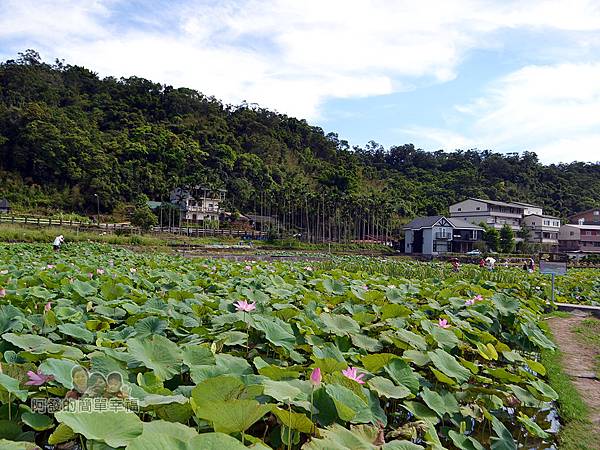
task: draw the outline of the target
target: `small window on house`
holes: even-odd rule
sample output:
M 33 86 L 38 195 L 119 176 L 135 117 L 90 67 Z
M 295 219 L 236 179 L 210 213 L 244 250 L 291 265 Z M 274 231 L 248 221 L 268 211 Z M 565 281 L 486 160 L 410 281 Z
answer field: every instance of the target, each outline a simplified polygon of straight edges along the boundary
M 574 232 L 572 231 L 570 231 L 570 236 L 574 236 Z
M 476 207 L 476 210 L 480 210 L 480 207 Z
M 457 211 L 462 211 L 462 208 L 457 208 Z

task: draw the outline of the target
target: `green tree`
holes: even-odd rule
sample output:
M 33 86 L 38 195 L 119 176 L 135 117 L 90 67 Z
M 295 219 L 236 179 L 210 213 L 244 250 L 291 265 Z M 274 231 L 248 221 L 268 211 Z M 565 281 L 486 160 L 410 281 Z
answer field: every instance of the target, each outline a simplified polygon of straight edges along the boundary
M 484 228 L 483 239 L 485 242 L 488 250 L 498 252 L 500 248 L 500 234 L 496 228 L 490 227 L 483 222 L 479 224 Z
M 516 245 L 517 250 L 521 253 L 529 253 L 531 250 L 530 237 L 531 239 L 531 229 L 527 225 L 523 224 L 521 228 L 517 233 L 517 237 L 521 239 Z
M 137 202 L 131 218 L 131 224 L 138 227 L 144 231 L 149 231 L 152 227 L 157 225 L 158 221 L 157 217 L 152 211 L 146 202 L 148 201 L 146 195 L 141 195 Z
M 515 244 L 514 233 L 512 229 L 508 224 L 504 224 L 500 231 L 499 236 L 499 240 L 500 248 L 503 253 L 510 253 L 514 250 Z

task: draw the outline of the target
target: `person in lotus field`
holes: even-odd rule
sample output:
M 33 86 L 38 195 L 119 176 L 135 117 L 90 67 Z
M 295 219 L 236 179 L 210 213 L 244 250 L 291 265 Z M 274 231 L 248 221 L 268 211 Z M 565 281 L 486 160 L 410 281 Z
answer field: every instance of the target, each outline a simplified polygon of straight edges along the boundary
M 59 251 L 61 246 L 64 242 L 64 238 L 63 235 L 60 235 L 56 237 L 53 242 L 53 247 L 55 251 Z

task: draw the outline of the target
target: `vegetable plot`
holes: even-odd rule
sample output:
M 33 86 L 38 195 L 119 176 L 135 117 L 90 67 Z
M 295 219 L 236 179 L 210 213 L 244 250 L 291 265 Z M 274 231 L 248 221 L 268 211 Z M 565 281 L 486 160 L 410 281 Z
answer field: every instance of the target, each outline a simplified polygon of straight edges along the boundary
M 536 360 L 540 349 L 554 347 L 538 325 L 545 303 L 521 283 L 430 278 L 411 279 L 388 275 L 357 273 L 336 268 L 321 270 L 303 263 L 245 263 L 191 260 L 164 255 L 147 255 L 98 245 L 74 245 L 58 255 L 36 245 L 13 245 L 0 248 L 0 349 L 2 353 L 0 443 L 3 448 L 51 445 L 79 442 L 88 448 L 165 449 L 255 448 L 318 449 L 516 449 L 519 442 L 531 448 L 546 448 L 553 439 L 546 418 L 556 394 L 544 380 L 546 368 Z

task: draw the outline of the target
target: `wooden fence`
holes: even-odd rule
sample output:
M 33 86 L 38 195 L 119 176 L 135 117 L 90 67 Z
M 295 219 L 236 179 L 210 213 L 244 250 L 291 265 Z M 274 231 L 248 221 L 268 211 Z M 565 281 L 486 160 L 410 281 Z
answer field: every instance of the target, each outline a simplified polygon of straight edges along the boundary
M 90 231 L 114 233 L 139 233 L 140 229 L 129 224 L 115 223 L 103 223 L 97 224 L 86 222 L 43 217 L 23 216 L 16 216 L 0 215 L 0 223 L 31 225 L 32 226 L 46 226 L 69 227 L 77 228 L 81 231 Z M 154 234 L 159 234 L 164 233 L 200 237 L 224 236 L 227 237 L 234 237 L 250 239 L 264 239 L 268 233 L 262 231 L 252 230 L 210 229 L 186 226 L 180 227 L 157 227 L 152 228 L 150 232 Z

